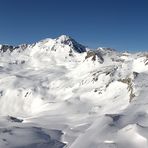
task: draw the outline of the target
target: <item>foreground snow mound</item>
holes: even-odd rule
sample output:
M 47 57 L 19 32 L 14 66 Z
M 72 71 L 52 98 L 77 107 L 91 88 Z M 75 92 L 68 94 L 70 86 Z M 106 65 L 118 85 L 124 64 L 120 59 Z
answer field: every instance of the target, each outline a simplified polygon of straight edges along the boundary
M 100 48 L 93 50 L 87 48 L 68 36 L 63 35 L 55 39 L 46 39 L 30 45 L 24 44 L 16 47 L 7 45 L 0 45 L 0 147 L 7 148 L 41 148 L 45 147 L 56 148 L 68 147 L 73 148 L 123 148 L 127 147 L 134 148 L 148 148 L 148 116 L 147 112 L 148 104 L 147 98 L 148 76 L 148 53 L 138 53 L 134 54 L 126 53 L 120 53 L 113 49 L 109 48 Z

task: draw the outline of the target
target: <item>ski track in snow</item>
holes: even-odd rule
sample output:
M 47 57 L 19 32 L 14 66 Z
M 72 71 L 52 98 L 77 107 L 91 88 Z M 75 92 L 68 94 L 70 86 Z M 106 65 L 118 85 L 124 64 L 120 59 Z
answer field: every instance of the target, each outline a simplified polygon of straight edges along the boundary
M 64 35 L 56 39 L 46 39 L 31 45 L 22 45 L 12 51 L 0 45 L 0 148 L 87 148 L 148 148 L 148 90 L 148 53 L 137 53 L 133 54 L 127 53 L 120 53 L 114 50 L 107 48 L 100 48 L 94 51 L 88 49 L 81 45 L 71 38 Z

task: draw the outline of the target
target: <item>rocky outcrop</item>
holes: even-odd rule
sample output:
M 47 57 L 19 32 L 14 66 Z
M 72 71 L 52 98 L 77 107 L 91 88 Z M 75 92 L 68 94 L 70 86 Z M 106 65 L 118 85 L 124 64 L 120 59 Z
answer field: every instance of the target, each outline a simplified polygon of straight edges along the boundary
M 129 95 L 130 99 L 129 102 L 131 102 L 135 96 L 133 86 L 132 79 L 130 78 L 127 78 L 123 79 L 119 79 L 118 81 L 122 82 L 123 83 L 127 84 L 128 87 L 127 88 L 130 93 L 130 97 Z
M 0 51 L 5 52 L 9 50 L 11 53 L 16 47 L 9 45 L 1 45 Z
M 103 57 L 102 57 L 101 53 L 100 53 L 96 51 L 88 51 L 86 56 L 85 59 L 92 58 L 93 61 L 96 61 L 97 56 L 98 58 L 100 63 L 103 63 L 104 61 Z

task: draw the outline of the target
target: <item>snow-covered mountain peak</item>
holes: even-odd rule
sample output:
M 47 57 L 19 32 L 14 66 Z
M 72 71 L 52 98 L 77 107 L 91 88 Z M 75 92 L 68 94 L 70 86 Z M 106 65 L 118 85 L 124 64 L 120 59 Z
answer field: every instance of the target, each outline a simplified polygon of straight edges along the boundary
M 79 53 L 86 52 L 86 47 L 83 45 L 82 45 L 69 36 L 63 35 L 61 35 L 61 36 L 54 40 L 57 40 L 55 41 L 64 45 L 67 45 L 73 48 L 73 50 Z
M 66 41 L 71 40 L 73 39 L 69 36 L 65 35 L 62 35 L 57 38 L 55 39 L 59 42 L 64 43 Z

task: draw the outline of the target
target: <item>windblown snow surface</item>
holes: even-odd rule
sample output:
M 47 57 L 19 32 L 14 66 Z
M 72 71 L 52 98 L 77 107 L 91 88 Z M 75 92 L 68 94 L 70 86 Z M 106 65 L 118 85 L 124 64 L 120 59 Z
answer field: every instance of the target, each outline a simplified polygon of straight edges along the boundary
M 5 45 L 0 45 L 0 148 L 87 148 L 148 148 L 148 64 L 148 53 L 137 53 L 133 54 L 127 53 L 121 53 L 109 48 L 99 48 L 95 50 L 91 50 L 86 48 L 68 36 L 63 35 L 56 39 L 46 39 L 30 45 L 21 45 L 16 47 Z

